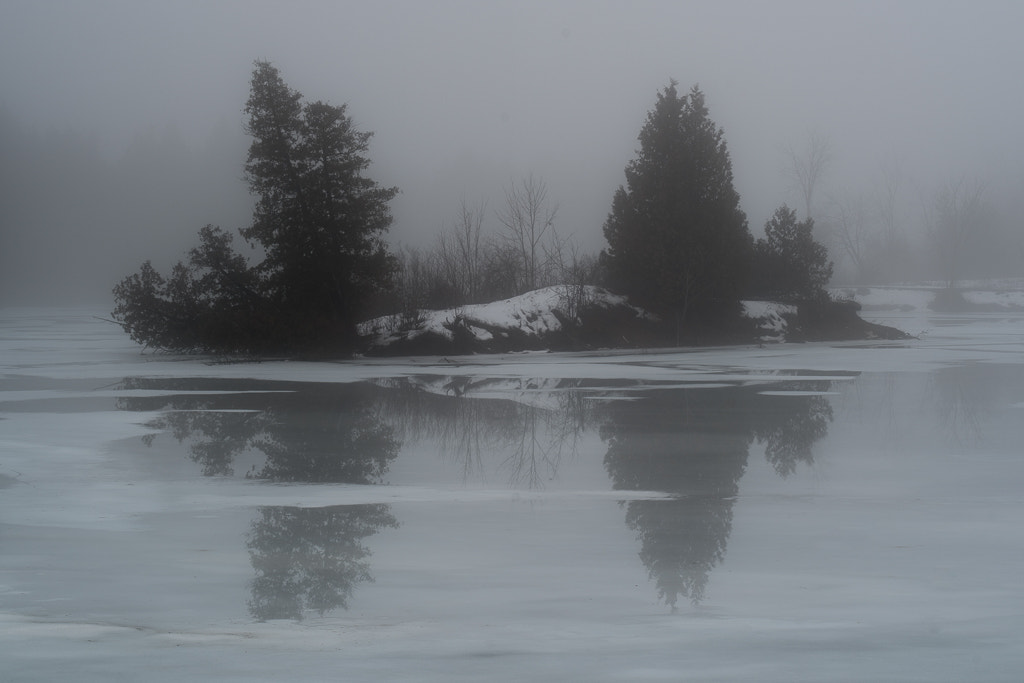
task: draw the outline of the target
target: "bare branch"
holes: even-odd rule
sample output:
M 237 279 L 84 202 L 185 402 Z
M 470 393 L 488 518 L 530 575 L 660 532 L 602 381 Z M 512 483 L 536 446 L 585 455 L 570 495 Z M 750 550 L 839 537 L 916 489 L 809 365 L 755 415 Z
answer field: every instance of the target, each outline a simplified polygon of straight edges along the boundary
M 540 260 L 545 239 L 553 228 L 558 206 L 552 207 L 548 205 L 548 192 L 546 183 L 530 174 L 517 185 L 514 183 L 505 190 L 505 207 L 496 214 L 503 227 L 502 239 L 515 250 L 522 263 L 523 269 L 523 280 L 518 288 L 522 291 L 528 291 L 539 287 L 542 264 Z
M 814 193 L 818 186 L 833 157 L 831 144 L 828 138 L 815 132 L 810 132 L 803 148 L 798 150 L 791 145 L 788 150 L 789 160 L 789 172 L 803 198 L 805 211 L 805 219 L 812 217 L 812 212 Z

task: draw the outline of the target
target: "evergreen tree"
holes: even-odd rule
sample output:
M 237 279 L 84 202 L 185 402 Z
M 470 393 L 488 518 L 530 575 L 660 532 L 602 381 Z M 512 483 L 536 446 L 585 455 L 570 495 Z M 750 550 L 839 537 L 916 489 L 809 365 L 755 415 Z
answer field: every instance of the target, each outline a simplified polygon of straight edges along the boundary
M 382 238 L 392 220 L 388 206 L 398 189 L 381 187 L 361 174 L 371 163 L 365 155 L 372 133 L 357 131 L 343 106 L 333 106 L 319 101 L 301 105 L 301 95 L 286 86 L 275 67 L 267 62 L 257 62 L 246 112 L 249 116 L 247 132 L 253 137 L 245 170 L 251 191 L 258 197 L 252 226 L 241 231 L 244 238 L 259 244 L 267 255 L 259 269 L 267 279 L 270 294 L 287 322 L 287 334 L 297 345 L 320 336 L 351 343 L 361 303 L 389 279 L 395 266 Z
M 783 204 L 765 225 L 765 238 L 756 240 L 755 249 L 754 281 L 751 286 L 755 295 L 795 302 L 817 300 L 827 297 L 825 289 L 832 277 L 833 265 L 828 259 L 827 249 L 813 238 L 813 218 L 798 222 L 795 211 Z
M 351 350 L 356 340 L 355 325 L 370 294 L 389 283 L 395 264 L 382 239 L 392 220 L 388 204 L 398 189 L 381 187 L 363 174 L 370 162 L 366 154 L 371 133 L 357 131 L 342 107 L 318 102 L 303 104 L 301 94 L 288 88 L 273 65 L 261 60 L 255 64 L 246 111 L 249 117 L 246 129 L 252 140 L 244 172 L 251 191 L 257 198 L 252 225 L 239 231 L 265 258 L 255 266 L 231 249 L 231 235 L 209 225 L 201 233 L 201 245 L 190 251 L 187 263 L 179 263 L 166 281 L 147 261 L 139 273 L 124 279 L 114 290 L 117 307 L 113 314 L 136 342 L 177 351 L 227 352 L 335 352 Z
M 676 318 L 677 337 L 687 323 L 715 324 L 737 312 L 752 242 L 733 182 L 731 163 L 722 131 L 710 120 L 702 92 L 695 86 L 688 95 L 679 96 L 674 81 L 662 91 L 639 136 L 640 148 L 625 170 L 626 185 L 617 190 L 604 232 L 609 247 L 601 254 L 612 287 L 631 297 L 635 302 Z

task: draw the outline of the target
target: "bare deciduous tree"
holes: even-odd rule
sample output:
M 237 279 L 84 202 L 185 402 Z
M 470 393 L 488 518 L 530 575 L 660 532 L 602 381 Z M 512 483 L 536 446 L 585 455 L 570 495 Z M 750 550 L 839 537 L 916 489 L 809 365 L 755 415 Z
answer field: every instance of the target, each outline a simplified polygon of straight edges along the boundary
M 944 184 L 935 194 L 931 206 L 925 209 L 925 218 L 930 242 L 935 252 L 938 267 L 949 289 L 954 289 L 961 275 L 961 265 L 969 256 L 969 250 L 972 240 L 984 226 L 984 185 L 980 180 L 967 181 L 964 177 Z
M 899 239 L 898 199 L 901 185 L 901 167 L 897 159 L 891 159 L 882 163 L 879 175 L 880 185 L 880 195 L 878 211 L 879 219 L 883 233 L 883 242 L 888 247 L 894 247 Z
M 913 257 L 904 225 L 905 221 L 901 208 L 901 197 L 904 187 L 902 167 L 897 157 L 893 156 L 883 161 L 880 165 L 876 180 L 873 218 L 877 223 L 877 234 L 873 240 L 874 250 L 870 257 L 871 267 L 876 276 L 891 281 L 902 279 L 913 273 Z
M 831 203 L 833 207 L 831 220 L 835 233 L 835 239 L 845 256 L 849 261 L 857 278 L 863 280 L 866 275 L 870 239 L 868 218 L 864 198 L 859 195 L 845 199 L 833 199 Z
M 460 205 L 460 212 L 455 224 L 451 230 L 443 231 L 438 235 L 436 252 L 442 275 L 451 289 L 464 299 L 461 303 L 478 303 L 483 287 L 486 246 L 483 241 L 483 218 L 486 209 L 484 203 L 472 208 L 464 199 Z
M 790 145 L 788 150 L 789 162 L 788 170 L 800 193 L 804 203 L 805 213 L 804 219 L 812 218 L 812 212 L 814 193 L 833 158 L 831 144 L 828 138 L 815 132 L 810 132 L 802 149 L 798 149 Z
M 545 240 L 551 233 L 558 208 L 549 206 L 547 185 L 544 181 L 530 174 L 517 185 L 513 183 L 505 192 L 505 206 L 496 214 L 503 228 L 501 237 L 514 250 L 522 265 L 521 280 L 516 288 L 523 292 L 538 288 L 541 279 L 543 264 L 543 248 Z
M 581 253 L 580 247 L 570 236 L 564 239 L 560 238 L 556 231 L 552 228 L 552 238 L 544 250 L 547 262 L 550 266 L 553 276 L 557 279 L 560 301 L 566 314 L 571 318 L 577 320 L 588 303 L 587 286 L 594 283 L 597 278 L 597 257 Z

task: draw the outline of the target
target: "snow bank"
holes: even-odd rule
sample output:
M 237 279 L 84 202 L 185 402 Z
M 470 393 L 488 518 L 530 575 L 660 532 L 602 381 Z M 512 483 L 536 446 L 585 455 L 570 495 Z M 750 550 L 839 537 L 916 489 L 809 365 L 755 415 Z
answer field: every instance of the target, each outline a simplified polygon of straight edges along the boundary
M 767 301 L 742 301 L 744 316 L 756 322 L 763 341 L 783 341 L 788 327 L 787 319 L 797 315 L 797 306 Z
M 423 309 L 410 313 L 385 316 L 364 322 L 357 329 L 361 336 L 371 338 L 370 347 L 377 350 L 406 345 L 413 341 L 428 338 L 450 342 L 459 340 L 471 350 L 509 350 L 510 343 L 501 340 L 518 340 L 518 346 L 525 348 L 541 348 L 545 339 L 566 331 L 567 327 L 579 322 L 581 309 L 623 309 L 642 319 L 654 319 L 650 314 L 628 304 L 626 298 L 599 287 L 588 285 L 577 291 L 572 286 L 558 285 L 536 290 L 496 302 L 468 305 L 436 311 Z

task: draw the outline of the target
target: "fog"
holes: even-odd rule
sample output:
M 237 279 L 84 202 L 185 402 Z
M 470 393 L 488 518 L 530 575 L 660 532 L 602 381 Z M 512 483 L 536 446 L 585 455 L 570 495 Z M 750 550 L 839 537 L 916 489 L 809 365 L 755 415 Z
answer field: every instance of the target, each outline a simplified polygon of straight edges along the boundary
M 928 2 L 875 3 L 465 2 L 44 2 L 6 0 L 0 17 L 0 304 L 107 302 L 112 285 L 147 258 L 164 267 L 180 257 L 207 222 L 232 230 L 247 224 L 252 205 L 241 175 L 247 144 L 243 111 L 253 59 L 269 59 L 306 98 L 346 104 L 359 127 L 375 132 L 370 151 L 373 178 L 403 190 L 393 203 L 393 244 L 428 247 L 441 227 L 454 221 L 461 200 L 489 205 L 491 228 L 506 185 L 530 173 L 543 178 L 559 208 L 556 228 L 594 252 L 603 247 L 602 226 L 655 94 L 675 78 L 684 89 L 699 83 L 730 147 L 737 190 L 755 235 L 778 205 L 804 206 L 789 168 L 812 138 L 827 140 L 830 158 L 812 209 L 837 262 L 837 278 L 863 279 L 835 236 L 835 216 L 858 207 L 873 225 L 886 184 L 898 188 L 892 216 L 913 250 L 926 250 L 926 217 L 940 189 L 959 182 L 984 187 L 986 225 L 1000 237 L 975 256 L 975 271 L 1020 275 L 1024 266 L 1021 216 L 1024 181 L 1024 98 L 1019 87 L 1024 6 L 1015 1 L 974 3 Z

